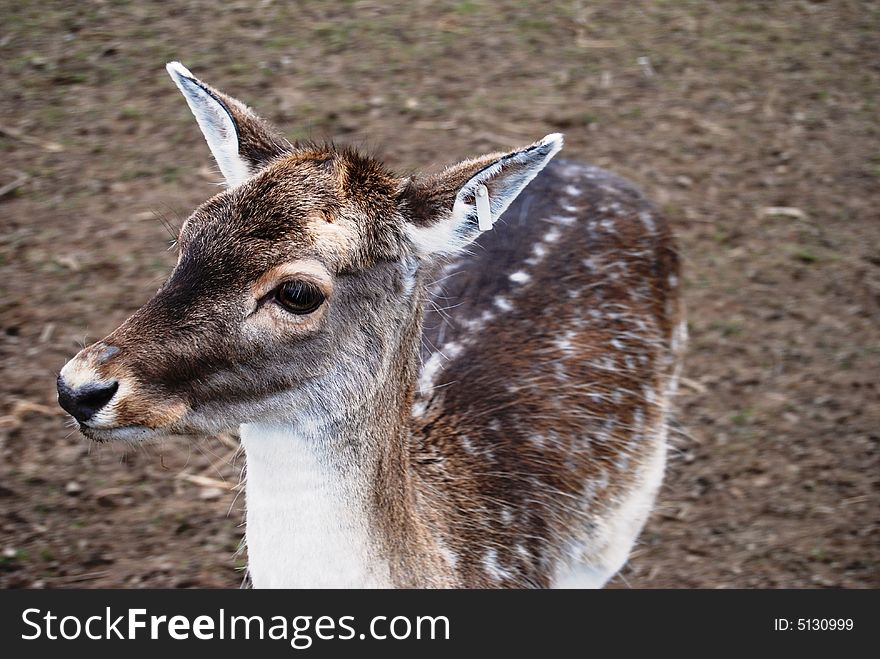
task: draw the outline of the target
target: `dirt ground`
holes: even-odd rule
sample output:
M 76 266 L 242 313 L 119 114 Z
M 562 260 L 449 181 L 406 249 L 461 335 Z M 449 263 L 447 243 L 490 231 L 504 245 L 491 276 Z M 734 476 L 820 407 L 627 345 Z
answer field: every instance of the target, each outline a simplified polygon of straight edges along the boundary
M 407 2 L 3 2 L 0 30 L 0 267 L 3 271 L 0 298 L 0 587 L 239 586 L 242 507 L 234 489 L 243 465 L 233 438 L 132 447 L 91 445 L 71 429 L 55 402 L 54 376 L 82 344 L 104 336 L 148 298 L 175 261 L 168 237 L 196 205 L 218 190 L 208 151 L 183 100 L 164 71 L 164 62 L 178 58 L 204 79 L 248 102 L 294 137 L 329 138 L 373 151 L 401 171 L 434 167 L 487 151 L 522 145 L 555 130 L 566 133 L 565 156 L 601 165 L 636 180 L 673 220 L 684 253 L 691 340 L 668 473 L 655 513 L 615 587 L 879 587 L 880 583 L 880 144 L 880 4 L 873 2 L 641 2 L 625 3 L 411 0 Z

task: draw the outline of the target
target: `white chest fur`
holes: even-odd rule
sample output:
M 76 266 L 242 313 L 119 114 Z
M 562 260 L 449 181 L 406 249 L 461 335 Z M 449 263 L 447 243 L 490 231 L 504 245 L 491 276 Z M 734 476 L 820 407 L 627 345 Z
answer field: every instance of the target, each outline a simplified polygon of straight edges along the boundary
M 332 463 L 326 443 L 313 429 L 304 425 L 246 424 L 239 429 L 246 454 L 246 538 L 249 560 L 249 573 L 256 588 L 354 588 L 387 587 L 391 585 L 387 563 L 377 558 L 369 538 L 366 500 L 370 488 L 355 468 L 344 469 Z

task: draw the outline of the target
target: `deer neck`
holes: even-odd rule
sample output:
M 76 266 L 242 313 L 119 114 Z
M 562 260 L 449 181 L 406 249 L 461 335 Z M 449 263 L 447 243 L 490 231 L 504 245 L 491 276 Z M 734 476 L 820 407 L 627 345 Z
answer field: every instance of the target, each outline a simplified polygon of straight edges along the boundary
M 371 391 L 357 402 L 348 401 L 333 413 L 307 414 L 288 422 L 262 422 L 243 424 L 240 430 L 247 461 L 246 484 L 247 525 L 246 530 L 250 574 L 254 587 L 388 587 L 408 582 L 405 575 L 414 573 L 411 558 L 427 552 L 415 510 L 415 495 L 409 464 L 409 409 L 415 377 L 415 354 L 409 361 L 400 357 L 408 352 L 400 351 Z

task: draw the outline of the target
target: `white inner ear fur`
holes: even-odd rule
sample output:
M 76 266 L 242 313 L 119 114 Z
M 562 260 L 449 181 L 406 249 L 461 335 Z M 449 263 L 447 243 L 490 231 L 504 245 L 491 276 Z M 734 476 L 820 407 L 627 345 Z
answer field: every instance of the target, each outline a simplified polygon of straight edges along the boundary
M 477 186 L 481 184 L 487 185 L 493 224 L 497 220 L 522 191 L 547 164 L 563 146 L 563 136 L 557 132 L 546 136 L 538 142 L 524 149 L 504 156 L 472 177 L 458 192 L 453 209 L 453 221 L 462 221 L 475 213 L 475 204 L 466 200 L 474 199 Z
M 461 187 L 457 194 L 450 215 L 426 227 L 408 226 L 408 233 L 416 248 L 421 254 L 452 254 L 460 250 L 479 235 L 476 220 L 475 193 L 478 185 L 483 184 L 488 190 L 492 221 L 494 224 L 515 199 L 563 146 L 563 135 L 554 133 L 523 149 L 504 155 L 478 172 Z
M 191 74 L 188 69 L 178 62 L 169 62 L 166 66 L 167 71 L 184 96 L 200 128 L 229 188 L 235 187 L 250 177 L 251 173 L 245 161 L 240 157 L 237 130 L 232 118 L 225 106 L 203 87 L 201 82 Z

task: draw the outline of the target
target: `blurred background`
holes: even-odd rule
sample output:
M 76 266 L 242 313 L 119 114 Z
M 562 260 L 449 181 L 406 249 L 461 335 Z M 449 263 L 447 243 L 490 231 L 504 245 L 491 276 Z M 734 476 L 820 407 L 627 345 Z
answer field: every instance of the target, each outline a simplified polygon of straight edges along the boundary
M 204 80 L 243 100 L 295 138 L 329 138 L 379 154 L 398 171 L 433 168 L 481 153 L 525 144 L 555 130 L 566 133 L 564 157 L 592 162 L 627 176 L 643 187 L 672 220 L 683 252 L 691 339 L 667 479 L 650 522 L 624 571 L 611 583 L 618 587 L 880 587 L 880 59 L 880 4 L 873 2 L 593 2 L 411 0 L 404 2 L 2 1 L 0 33 L 0 282 L 0 587 L 239 586 L 241 578 L 242 501 L 235 492 L 243 462 L 234 437 L 133 447 L 91 445 L 72 430 L 55 402 L 55 375 L 78 348 L 107 334 L 154 293 L 176 259 L 168 240 L 194 207 L 217 191 L 219 177 L 189 110 L 163 69 L 166 61 L 177 58 Z

